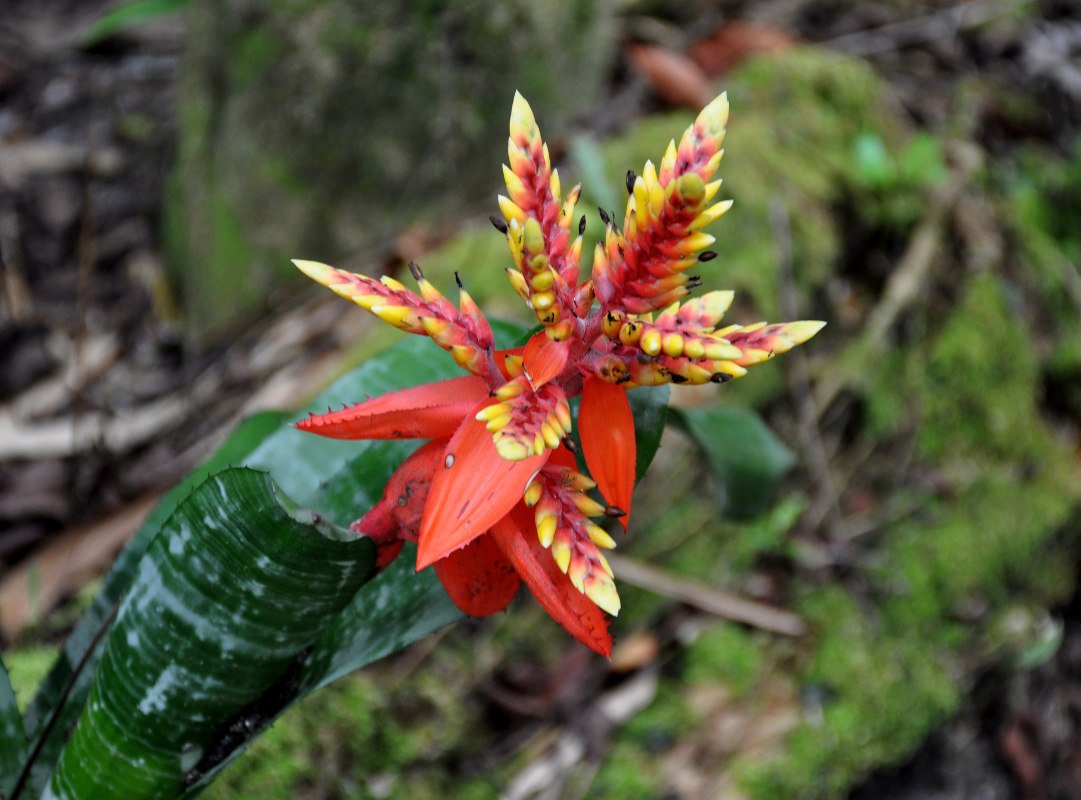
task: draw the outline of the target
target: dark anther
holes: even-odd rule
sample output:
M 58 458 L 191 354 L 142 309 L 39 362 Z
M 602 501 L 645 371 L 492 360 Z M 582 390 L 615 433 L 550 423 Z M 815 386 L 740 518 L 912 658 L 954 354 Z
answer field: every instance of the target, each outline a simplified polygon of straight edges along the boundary
M 717 373 L 713 373 L 710 377 L 710 382 L 717 384 L 723 384 L 730 380 L 732 376 L 727 373 L 719 372 Z
M 598 210 L 600 217 L 607 227 L 612 224 L 612 220 L 608 214 L 603 208 L 598 206 Z
M 586 226 L 586 219 L 585 215 L 582 215 L 578 227 L 578 234 L 583 236 Z
M 454 275 L 455 281 L 459 289 L 463 289 L 464 291 L 464 286 L 462 281 L 460 278 L 459 273 L 455 270 Z
M 699 262 L 706 262 L 712 260 L 717 257 L 717 253 L 715 251 L 711 251 L 707 250 L 699 254 L 698 257 Z
M 610 219 L 614 220 L 618 219 L 617 215 L 616 215 L 615 211 L 610 211 L 609 213 Z
M 633 170 L 628 170 L 626 177 L 626 187 L 629 194 L 633 194 L 633 189 L 637 176 Z
M 573 453 L 577 453 L 577 446 L 574 442 L 573 438 L 568 436 L 563 439 L 562 444 L 569 452 Z
M 686 377 L 673 373 L 670 376 L 672 383 L 679 385 L 687 382 L 688 380 Z
M 604 510 L 605 516 L 612 518 L 620 518 L 626 516 L 627 512 L 620 508 L 609 504 Z
M 408 265 L 409 270 L 414 279 L 418 281 L 422 280 L 424 277 L 420 267 L 413 261 L 410 261 Z
M 501 233 L 505 235 L 507 234 L 508 230 L 506 223 L 493 214 L 488 217 L 493 226 Z

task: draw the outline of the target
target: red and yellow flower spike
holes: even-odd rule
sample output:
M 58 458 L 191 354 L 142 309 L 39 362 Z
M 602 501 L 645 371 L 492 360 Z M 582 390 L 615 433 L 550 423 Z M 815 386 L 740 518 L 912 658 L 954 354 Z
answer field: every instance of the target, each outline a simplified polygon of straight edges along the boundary
M 542 547 L 549 549 L 559 569 L 569 577 L 573 586 L 610 614 L 617 616 L 620 604 L 611 569 L 599 548 L 612 549 L 616 543 L 605 530 L 589 519 L 605 515 L 605 508 L 584 492 L 597 486 L 591 480 L 577 472 L 572 466 L 550 463 L 537 474 L 522 497 L 526 505 L 533 508 L 537 535 Z
M 709 183 L 723 155 L 721 148 L 728 116 L 727 98 L 723 93 L 705 108 L 684 134 L 678 147 L 671 142 L 658 172 L 651 162 L 647 162 L 642 174 L 629 181 L 630 192 L 622 235 L 611 224 L 599 268 L 596 257 L 593 278 L 596 295 L 604 305 L 633 314 L 642 314 L 665 307 L 688 294 L 690 290 L 685 272 L 691 266 L 713 257 L 713 253 L 694 255 L 716 241 L 703 228 L 724 214 L 732 206 L 729 201 L 708 206 L 720 186 L 720 181 Z
M 503 167 L 508 196 L 498 196 L 499 206 L 507 222 L 505 232 L 517 269 L 507 270 L 515 289 L 531 306 L 551 339 L 558 341 L 569 339 L 575 328 L 575 317 L 586 314 L 592 301 L 591 292 L 577 293 L 582 241 L 581 229 L 573 242 L 570 235 L 574 212 L 581 186 L 575 186 L 563 201 L 558 171 L 552 169 L 547 145 L 543 141 L 532 110 L 522 96 L 516 92 L 512 107 L 508 148 L 508 164 Z
M 563 198 L 559 178 L 528 103 L 516 93 L 511 114 L 505 196 L 498 197 L 505 221 L 492 219 L 508 242 L 513 262 L 506 274 L 543 327 L 523 347 L 496 352 L 490 324 L 464 289 L 457 309 L 411 264 L 419 294 L 388 277 L 377 280 L 310 261 L 295 262 L 307 275 L 402 330 L 430 337 L 472 375 L 394 392 L 299 422 L 299 429 L 335 438 L 432 439 L 403 464 L 388 483 L 383 499 L 352 526 L 376 539 L 381 568 L 397 555 L 402 541 L 417 542 L 417 569 L 432 565 L 454 603 L 466 613 L 483 616 L 504 609 L 522 580 L 556 621 L 585 645 L 607 656 L 611 647 L 605 614 L 618 614 L 620 602 L 610 567 L 602 552 L 616 543 L 591 517 L 616 517 L 626 531 L 637 472 L 637 442 L 628 389 L 667 383 L 720 383 L 745 374 L 748 368 L 811 338 L 825 323 L 809 321 L 718 327 L 734 297 L 730 291 L 714 291 L 686 300 L 698 280 L 687 276 L 689 268 L 715 257 L 706 227 L 729 209 L 730 201 L 713 202 L 722 182 L 712 179 L 720 162 L 729 106 L 723 94 L 707 106 L 677 142 L 670 142 L 658 168 L 648 161 L 640 175 L 628 174 L 628 200 L 622 231 L 604 211 L 605 236 L 595 247 L 592 279 L 579 281 L 584 217 L 573 236 L 577 186 Z M 576 424 L 588 477 L 579 472 L 567 436 Z M 569 400 L 582 397 L 576 421 Z
M 489 323 L 472 298 L 460 286 L 460 309 L 456 309 L 435 287 L 426 280 L 418 267 L 411 263 L 410 269 L 421 290 L 421 297 L 411 291 L 398 281 L 388 276 L 377 280 L 316 262 L 294 259 L 293 263 L 308 276 L 377 316 L 384 321 L 410 333 L 426 335 L 450 353 L 458 365 L 476 375 L 489 376 L 494 362 L 489 358 L 494 348 L 494 337 Z

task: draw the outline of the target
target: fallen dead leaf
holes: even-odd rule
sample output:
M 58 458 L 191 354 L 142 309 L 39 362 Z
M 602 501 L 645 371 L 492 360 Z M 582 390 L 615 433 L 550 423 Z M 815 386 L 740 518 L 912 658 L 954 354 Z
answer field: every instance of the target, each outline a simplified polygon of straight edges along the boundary
M 633 67 L 644 77 L 658 97 L 670 106 L 683 106 L 697 110 L 708 104 L 716 94 L 709 79 L 696 63 L 686 56 L 654 45 L 635 44 L 628 46 L 626 54 Z
M 783 51 L 798 43 L 796 39 L 788 34 L 777 29 L 751 23 L 736 22 L 719 27 L 712 35 L 696 44 L 689 55 L 691 59 L 710 79 L 722 76 L 750 56 L 758 53 Z

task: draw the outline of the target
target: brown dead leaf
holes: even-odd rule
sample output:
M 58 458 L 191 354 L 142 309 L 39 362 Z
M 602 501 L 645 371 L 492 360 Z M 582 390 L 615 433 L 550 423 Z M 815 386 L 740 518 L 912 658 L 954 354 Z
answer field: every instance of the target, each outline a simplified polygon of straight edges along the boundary
M 619 641 L 613 649 L 610 661 L 610 669 L 617 673 L 629 672 L 656 661 L 661 647 L 655 634 L 648 631 L 641 631 Z
M 699 42 L 691 51 L 690 58 L 707 77 L 715 78 L 725 74 L 751 55 L 766 52 L 775 52 L 787 49 L 797 43 L 797 39 L 778 29 L 750 23 L 735 22 L 718 28 L 711 36 Z
M 708 104 L 716 94 L 709 79 L 699 66 L 687 56 L 653 45 L 634 44 L 627 47 L 626 55 L 631 64 L 645 79 L 659 98 L 667 104 L 675 107 L 684 106 L 697 110 Z
M 101 573 L 113 560 L 116 554 L 133 534 L 161 495 L 153 491 L 97 523 L 70 531 L 57 538 L 7 574 L 0 583 L 0 634 L 9 642 L 27 627 L 43 618 L 62 600 L 78 591 L 89 580 Z

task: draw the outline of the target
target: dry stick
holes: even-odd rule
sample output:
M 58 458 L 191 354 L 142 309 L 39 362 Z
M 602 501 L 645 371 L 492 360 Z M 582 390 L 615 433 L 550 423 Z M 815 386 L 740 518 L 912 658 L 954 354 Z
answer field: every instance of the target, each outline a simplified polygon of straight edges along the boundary
M 982 158 L 977 147 L 968 143 L 953 142 L 950 153 L 955 165 L 951 171 L 948 185 L 933 196 L 930 208 L 918 226 L 899 262 L 891 273 L 878 303 L 870 312 L 858 343 L 864 348 L 864 358 L 870 360 L 881 354 L 887 343 L 887 336 L 901 312 L 917 298 L 924 287 L 938 248 L 942 224 L 961 196 L 970 179 L 982 164 Z M 837 397 L 856 376 L 838 371 L 818 383 L 814 395 L 814 403 L 820 414 L 825 412 Z
M 800 637 L 808 633 L 808 627 L 802 618 L 791 612 L 744 598 L 656 568 L 641 562 L 611 553 L 605 556 L 621 581 L 689 605 L 711 614 L 760 629 L 787 636 Z
M 651 703 L 655 698 L 659 683 L 658 669 L 655 664 L 641 670 L 625 682 L 606 692 L 589 705 L 580 718 L 592 721 L 596 727 L 591 731 L 578 730 L 558 729 L 552 745 L 539 757 L 524 767 L 508 784 L 499 800 L 545 800 L 559 798 L 569 771 L 586 758 L 590 751 L 597 748 L 599 739 L 606 741 L 613 731 Z
M 790 392 L 795 399 L 800 437 L 805 451 L 808 455 L 818 488 L 818 496 L 815 502 L 815 527 L 827 516 L 832 516 L 832 527 L 845 538 L 849 538 L 848 525 L 840 506 L 839 495 L 832 478 L 829 461 L 818 424 L 818 412 L 811 393 L 809 373 L 805 351 L 796 347 L 786 360 Z M 798 314 L 793 272 L 791 238 L 788 212 L 784 204 L 779 201 L 772 204 L 769 210 L 769 220 L 777 253 L 779 281 L 779 301 L 781 316 L 786 319 L 797 319 Z
M 952 38 L 961 31 L 976 27 L 1012 12 L 1023 6 L 1032 4 L 1032 0 L 973 0 L 923 16 L 845 35 L 818 43 L 854 56 L 866 56 L 898 49 L 902 46 Z

